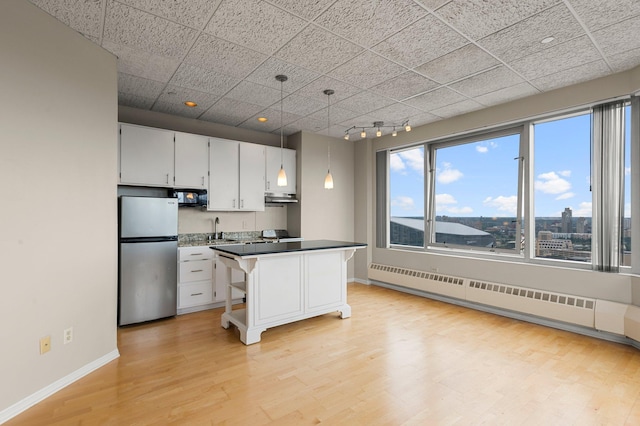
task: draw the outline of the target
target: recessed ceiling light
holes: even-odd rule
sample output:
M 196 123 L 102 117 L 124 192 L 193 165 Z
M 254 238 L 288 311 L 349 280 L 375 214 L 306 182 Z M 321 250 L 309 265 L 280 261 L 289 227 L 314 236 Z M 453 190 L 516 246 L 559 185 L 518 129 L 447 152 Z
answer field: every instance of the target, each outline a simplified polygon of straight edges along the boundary
M 542 45 L 543 44 L 547 44 L 555 40 L 555 39 L 552 35 L 541 40 Z
M 263 123 L 268 121 L 269 120 L 265 117 L 258 117 L 257 119 L 258 121 Z
M 196 107 L 197 105 L 197 103 L 190 101 L 185 101 L 184 104 L 189 107 Z

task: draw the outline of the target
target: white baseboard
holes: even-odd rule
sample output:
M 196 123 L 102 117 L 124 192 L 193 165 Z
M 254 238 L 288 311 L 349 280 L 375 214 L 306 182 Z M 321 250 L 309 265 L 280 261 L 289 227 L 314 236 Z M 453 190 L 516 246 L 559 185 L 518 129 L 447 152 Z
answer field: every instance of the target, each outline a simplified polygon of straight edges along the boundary
M 369 285 L 371 284 L 371 281 L 367 279 L 363 280 L 363 279 L 354 278 L 348 281 L 350 282 L 354 282 L 362 284 Z
M 62 389 L 106 364 L 119 357 L 119 352 L 116 348 L 115 350 L 99 358 L 77 370 L 16 403 L 4 410 L 0 411 L 0 425 L 14 417 Z

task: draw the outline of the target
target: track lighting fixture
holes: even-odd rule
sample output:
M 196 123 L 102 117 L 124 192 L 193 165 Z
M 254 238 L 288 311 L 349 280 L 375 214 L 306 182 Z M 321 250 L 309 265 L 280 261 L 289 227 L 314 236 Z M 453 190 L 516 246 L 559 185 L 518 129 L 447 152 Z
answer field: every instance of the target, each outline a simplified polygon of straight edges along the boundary
M 397 136 L 397 127 L 404 127 L 405 132 L 410 132 L 411 130 L 408 119 L 401 124 L 391 125 L 385 125 L 383 121 L 376 121 L 372 123 L 372 126 L 353 126 L 346 130 L 345 131 L 344 139 L 349 140 L 351 131 L 361 128 L 360 137 L 366 139 L 367 135 L 366 129 L 376 129 L 375 133 L 376 137 L 382 136 L 382 128 L 393 128 L 392 136 Z

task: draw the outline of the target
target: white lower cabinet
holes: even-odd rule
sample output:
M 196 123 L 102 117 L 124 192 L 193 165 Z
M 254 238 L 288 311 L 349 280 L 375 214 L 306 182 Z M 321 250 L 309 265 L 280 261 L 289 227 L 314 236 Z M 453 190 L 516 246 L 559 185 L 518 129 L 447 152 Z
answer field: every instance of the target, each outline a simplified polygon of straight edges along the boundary
M 179 247 L 179 254 L 178 277 L 178 309 L 193 308 L 210 304 L 214 302 L 214 285 L 213 264 L 215 255 L 211 249 L 207 246 L 199 246 L 197 247 Z

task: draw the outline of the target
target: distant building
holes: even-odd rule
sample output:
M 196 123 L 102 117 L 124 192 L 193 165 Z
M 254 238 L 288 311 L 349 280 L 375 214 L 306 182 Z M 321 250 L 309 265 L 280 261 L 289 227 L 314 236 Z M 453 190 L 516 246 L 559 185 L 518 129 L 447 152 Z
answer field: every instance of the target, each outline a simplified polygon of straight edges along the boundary
M 571 233 L 572 231 L 572 211 L 571 209 L 567 207 L 562 214 L 561 225 L 561 232 L 564 233 Z
M 581 234 L 586 233 L 586 219 L 583 217 L 581 217 L 577 219 L 576 226 L 576 233 L 577 233 Z
M 491 247 L 495 245 L 495 240 L 494 236 L 487 232 L 470 227 L 459 223 L 436 221 L 435 225 L 436 243 L 482 247 Z M 399 244 L 415 246 L 424 246 L 424 219 L 396 217 L 392 217 L 390 221 L 390 242 L 393 244 Z

